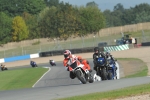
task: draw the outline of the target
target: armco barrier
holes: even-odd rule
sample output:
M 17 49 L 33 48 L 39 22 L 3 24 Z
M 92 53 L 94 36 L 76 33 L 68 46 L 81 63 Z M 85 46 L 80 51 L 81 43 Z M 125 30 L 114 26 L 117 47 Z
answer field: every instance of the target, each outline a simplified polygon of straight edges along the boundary
M 39 58 L 39 53 L 35 54 L 31 54 L 29 55 L 17 56 L 13 57 L 5 58 L 0 59 L 0 63 L 9 62 L 11 62 L 21 60 L 25 60 L 35 58 Z
M 0 58 L 0 63 L 1 63 L 5 62 L 3 57 L 1 60 Z
M 18 56 L 6 58 L 4 58 L 4 62 L 11 62 L 15 61 L 22 60 L 30 59 L 30 55 L 25 55 L 21 56 Z
M 39 58 L 39 54 L 38 53 L 36 54 L 30 54 L 30 58 Z

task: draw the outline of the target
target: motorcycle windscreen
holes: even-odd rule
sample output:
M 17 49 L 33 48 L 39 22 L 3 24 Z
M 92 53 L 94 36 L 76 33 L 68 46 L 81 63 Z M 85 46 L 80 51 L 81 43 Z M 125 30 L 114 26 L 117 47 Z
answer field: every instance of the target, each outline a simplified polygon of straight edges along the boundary
M 105 59 L 101 57 L 99 57 L 97 61 L 98 66 L 104 66 L 105 64 Z

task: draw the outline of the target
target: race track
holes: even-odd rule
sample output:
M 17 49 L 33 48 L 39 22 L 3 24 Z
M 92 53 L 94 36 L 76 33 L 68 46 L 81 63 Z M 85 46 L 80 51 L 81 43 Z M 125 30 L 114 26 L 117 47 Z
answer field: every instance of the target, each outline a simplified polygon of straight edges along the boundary
M 66 97 L 79 95 L 96 92 L 101 92 L 111 90 L 118 89 L 130 86 L 138 85 L 148 83 L 150 83 L 150 77 L 142 77 L 123 79 L 115 80 L 111 80 L 96 82 L 92 83 L 82 84 L 76 79 L 73 80 L 69 78 L 69 74 L 62 65 L 62 62 L 57 62 L 57 66 L 51 67 L 50 71 L 46 73 L 44 77 L 35 84 L 33 88 L 17 90 L 4 91 L 0 91 L 0 100 L 51 100 L 53 99 Z M 48 63 L 46 64 L 41 64 L 41 66 L 46 67 L 50 66 Z M 93 66 L 92 63 L 92 61 L 90 61 L 91 66 Z M 92 74 L 96 73 L 93 70 Z M 29 66 L 23 66 L 26 67 L 31 67 Z

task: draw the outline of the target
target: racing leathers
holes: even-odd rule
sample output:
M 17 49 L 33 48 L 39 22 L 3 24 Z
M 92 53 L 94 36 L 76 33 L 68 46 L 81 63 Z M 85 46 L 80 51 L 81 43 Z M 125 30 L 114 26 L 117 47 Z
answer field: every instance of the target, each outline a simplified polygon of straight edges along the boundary
M 73 55 L 69 55 L 69 57 L 68 57 L 63 60 L 63 64 L 67 71 L 70 71 L 70 78 L 73 79 L 76 77 L 72 71 L 71 72 L 72 68 L 68 66 L 72 66 L 73 68 L 76 67 L 78 62 L 77 63 L 77 59 L 78 61 L 77 56 Z

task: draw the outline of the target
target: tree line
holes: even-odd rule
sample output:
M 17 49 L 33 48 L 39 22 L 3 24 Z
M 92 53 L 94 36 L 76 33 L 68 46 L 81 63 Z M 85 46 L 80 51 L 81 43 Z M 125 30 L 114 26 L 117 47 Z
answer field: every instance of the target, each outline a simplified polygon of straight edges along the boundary
M 106 10 L 102 12 L 98 7 L 98 3 L 97 5 L 95 2 L 89 2 L 84 6 L 80 6 L 80 7 L 72 5 L 68 3 L 61 2 L 58 0 L 5 0 L 0 0 L 0 40 L 1 38 L 0 44 L 2 44 L 7 43 L 12 41 L 16 41 L 16 42 L 28 39 L 43 38 L 56 38 L 58 37 L 65 40 L 69 38 L 71 35 L 82 36 L 89 34 L 97 33 L 100 29 L 108 27 L 120 26 L 129 24 L 133 24 L 141 22 L 148 22 L 150 19 L 150 14 L 149 16 L 150 10 L 150 5 L 145 3 L 143 4 L 137 5 L 133 8 L 128 9 L 124 9 L 123 5 L 122 4 L 118 4 L 114 6 L 114 11 Z

